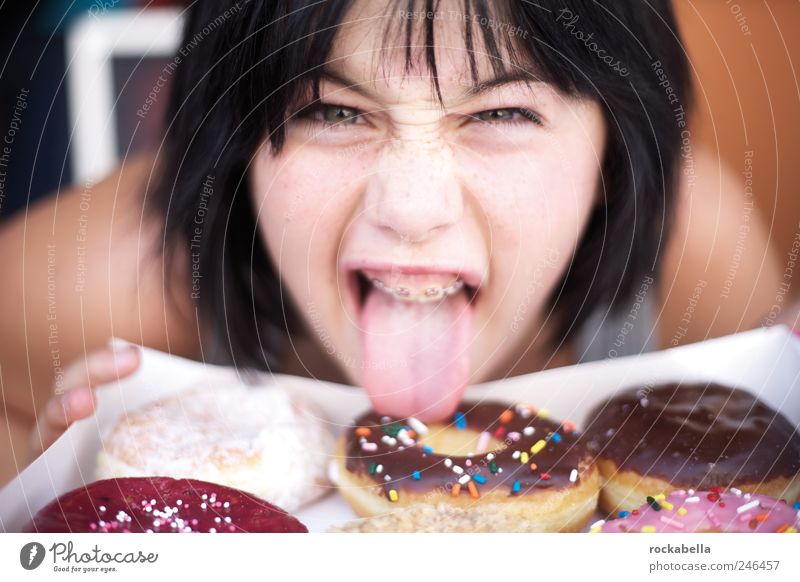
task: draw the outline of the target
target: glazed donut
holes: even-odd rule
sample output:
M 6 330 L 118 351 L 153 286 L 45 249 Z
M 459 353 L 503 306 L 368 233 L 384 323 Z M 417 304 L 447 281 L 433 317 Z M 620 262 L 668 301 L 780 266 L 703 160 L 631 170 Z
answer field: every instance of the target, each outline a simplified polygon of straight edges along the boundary
M 568 421 L 560 423 L 547 420 L 547 410 L 536 411 L 527 404 L 479 403 L 462 403 L 451 426 L 439 423 L 426 426 L 417 419 L 400 420 L 370 412 L 360 417 L 345 432 L 339 442 L 331 476 L 343 496 L 360 516 L 377 516 L 419 504 L 452 506 L 470 511 L 471 518 L 462 522 L 468 531 L 487 531 L 485 526 L 468 529 L 481 521 L 507 523 L 516 531 L 578 531 L 595 511 L 599 489 L 599 475 L 587 450 L 580 444 L 573 424 Z M 417 530 L 429 531 L 423 522 Z
M 123 478 L 98 481 L 75 489 L 62 495 L 41 509 L 24 529 L 26 533 L 179 533 L 208 532 L 212 533 L 253 532 L 307 533 L 307 527 L 283 510 L 249 494 L 227 487 L 202 481 L 164 477 L 146 477 L 142 478 Z
M 673 491 L 666 497 L 662 494 L 647 498 L 647 503 L 635 510 L 621 512 L 618 518 L 599 521 L 591 525 L 590 532 L 617 533 L 652 532 L 665 533 L 715 533 L 730 532 L 753 533 L 797 533 L 800 526 L 800 504 L 788 505 L 785 501 L 764 495 L 747 493 L 735 488 L 725 491 L 716 488 L 710 491 L 680 490 Z
M 631 389 L 611 398 L 589 414 L 585 434 L 588 448 L 596 457 L 603 480 L 600 502 L 603 509 L 610 514 L 638 507 L 640 500 L 654 493 L 667 493 L 675 489 L 735 488 L 794 501 L 800 496 L 800 438 L 795 427 L 784 417 L 745 391 L 712 384 L 667 384 L 648 389 Z
M 336 440 L 315 407 L 276 387 L 248 387 L 240 385 L 228 385 L 210 389 L 195 389 L 154 403 L 124 416 L 105 440 L 97 461 L 96 479 L 156 475 L 203 480 L 250 492 L 291 512 L 331 490 L 325 469 Z

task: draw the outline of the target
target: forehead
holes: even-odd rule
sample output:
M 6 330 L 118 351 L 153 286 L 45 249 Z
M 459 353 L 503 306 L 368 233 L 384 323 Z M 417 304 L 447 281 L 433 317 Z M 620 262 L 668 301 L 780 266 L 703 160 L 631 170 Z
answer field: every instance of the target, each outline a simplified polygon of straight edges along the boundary
M 486 18 L 464 12 L 462 2 L 446 0 L 440 3 L 437 11 L 432 14 L 421 9 L 408 11 L 404 2 L 363 0 L 354 2 L 340 24 L 324 68 L 377 93 L 393 88 L 413 89 L 431 85 L 433 75 L 444 93 L 456 87 L 462 92 L 503 71 L 536 81 L 539 73 L 531 60 L 517 47 L 512 48 L 513 38 L 508 33 L 510 24 L 505 20 L 505 33 L 495 34 L 496 49 L 492 55 L 486 47 L 479 22 L 486 22 Z

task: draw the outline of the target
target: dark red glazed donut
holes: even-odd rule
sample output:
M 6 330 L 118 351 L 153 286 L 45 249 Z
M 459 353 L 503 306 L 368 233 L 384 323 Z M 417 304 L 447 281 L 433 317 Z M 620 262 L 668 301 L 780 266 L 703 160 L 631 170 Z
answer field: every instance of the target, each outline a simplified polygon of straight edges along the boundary
M 279 508 L 240 490 L 202 481 L 164 477 L 134 477 L 97 481 L 64 494 L 40 510 L 25 528 L 24 532 L 53 533 L 157 533 L 228 532 L 307 533 L 307 528 L 295 518 Z

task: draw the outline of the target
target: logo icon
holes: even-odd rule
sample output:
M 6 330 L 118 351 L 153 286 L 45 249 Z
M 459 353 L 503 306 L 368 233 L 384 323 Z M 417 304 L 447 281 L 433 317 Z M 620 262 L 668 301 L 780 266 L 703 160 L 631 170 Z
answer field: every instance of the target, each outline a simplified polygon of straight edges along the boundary
M 45 549 L 43 545 L 37 542 L 29 542 L 23 546 L 20 552 L 20 562 L 23 568 L 27 570 L 33 570 L 40 566 L 45 557 Z

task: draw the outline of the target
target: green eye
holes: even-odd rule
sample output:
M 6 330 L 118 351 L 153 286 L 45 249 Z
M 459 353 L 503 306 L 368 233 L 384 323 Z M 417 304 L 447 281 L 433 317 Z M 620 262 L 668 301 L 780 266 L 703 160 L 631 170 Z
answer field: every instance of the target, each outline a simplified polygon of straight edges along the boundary
M 496 109 L 494 110 L 489 110 L 478 113 L 476 117 L 480 120 L 488 122 L 501 121 L 510 121 L 514 116 L 515 110 L 511 109 Z
M 322 115 L 324 122 L 332 124 L 351 124 L 357 120 L 360 112 L 356 109 L 345 107 L 332 105 L 323 107 Z
M 475 114 L 475 118 L 483 122 L 494 123 L 512 123 L 510 124 L 531 122 L 537 125 L 543 125 L 542 120 L 537 114 L 530 110 L 525 108 L 500 108 L 502 109 L 486 110 Z

